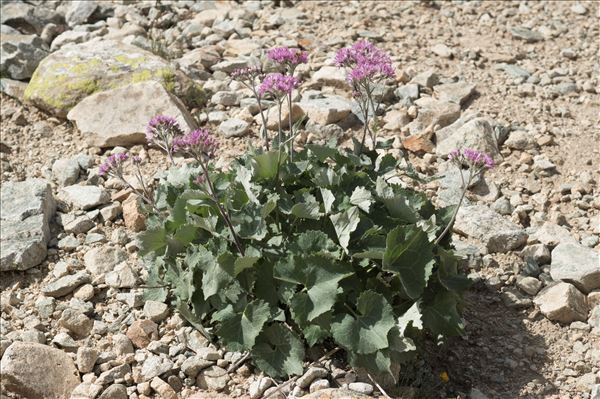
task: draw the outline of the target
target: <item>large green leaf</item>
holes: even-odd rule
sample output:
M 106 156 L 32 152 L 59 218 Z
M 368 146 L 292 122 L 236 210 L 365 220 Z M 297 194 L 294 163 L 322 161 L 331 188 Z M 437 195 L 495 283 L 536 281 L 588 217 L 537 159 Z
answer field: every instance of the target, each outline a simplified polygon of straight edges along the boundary
M 150 229 L 143 232 L 138 235 L 138 239 L 139 239 L 141 243 L 139 252 L 141 256 L 154 252 L 159 255 L 161 255 L 161 251 L 165 249 L 167 244 L 166 235 L 166 231 L 161 226 L 160 228 Z
M 400 334 L 403 335 L 408 327 L 410 326 L 417 329 L 422 330 L 423 326 L 422 317 L 419 307 L 419 303 L 415 302 L 405 313 L 398 318 L 398 323 L 397 323 Z
M 374 201 L 373 197 L 370 191 L 363 187 L 356 187 L 353 192 L 350 198 L 350 203 L 357 206 L 362 210 L 368 214 L 370 207 Z
M 347 253 L 351 233 L 355 231 L 360 221 L 360 215 L 357 207 L 354 206 L 344 211 L 330 216 L 332 222 L 340 244 Z
M 335 197 L 331 190 L 330 190 L 326 188 L 320 188 L 320 190 L 323 201 L 325 213 L 328 214 L 331 212 L 332 206 L 335 201 Z
M 309 321 L 307 318 L 314 309 L 314 304 L 306 292 L 298 292 L 292 298 L 290 304 L 290 309 L 292 317 L 301 329 L 308 345 L 312 346 L 321 341 L 329 336 L 329 327 L 331 323 L 331 312 L 328 311 Z
M 463 330 L 463 324 L 457 309 L 457 297 L 454 293 L 446 291 L 441 291 L 436 294 L 432 303 L 425 305 L 422 310 L 423 316 L 422 315 L 423 325 L 432 332 L 434 336 L 454 336 L 462 334 Z
M 233 307 L 230 305 L 213 316 L 213 319 L 221 323 L 215 333 L 220 337 L 227 346 L 229 350 L 236 351 L 243 351 L 252 349 L 255 343 L 256 338 L 262 330 L 265 323 L 272 318 L 272 313 L 269 304 L 261 300 L 257 300 L 248 303 L 242 311 L 238 313 L 234 312 Z
M 311 219 L 318 220 L 322 214 L 320 212 L 320 205 L 314 196 L 310 194 L 304 194 L 303 197 L 303 202 L 299 202 L 292 206 L 291 210 L 291 214 L 299 218 L 304 219 Z
M 349 266 L 335 261 L 335 260 L 321 255 L 295 256 L 292 255 L 276 264 L 274 271 L 274 276 L 276 279 L 286 281 L 291 283 L 300 284 L 305 287 L 312 304 L 308 314 L 303 317 L 310 321 L 329 310 L 334 305 L 338 292 L 338 284 L 340 280 L 352 275 L 352 271 Z
M 261 180 L 270 180 L 275 178 L 279 169 L 280 165 L 287 159 L 287 153 L 283 151 L 270 151 L 254 156 L 253 159 L 254 175 Z
M 255 345 L 251 352 L 252 357 L 257 366 L 268 375 L 274 378 L 279 377 L 287 377 L 293 375 L 299 375 L 303 373 L 304 346 L 296 335 L 281 323 L 275 323 L 263 330 L 261 334 L 257 337 Z
M 388 233 L 386 241 L 386 250 L 384 255 L 383 264 L 383 269 L 397 273 L 407 294 L 412 298 L 418 298 L 422 293 L 432 272 L 435 261 L 434 260 L 432 251 L 434 244 L 429 241 L 426 232 L 415 226 L 399 226 Z
M 357 314 L 352 315 L 348 314 L 338 314 L 335 318 L 331 326 L 331 331 L 334 338 L 339 344 L 348 350 L 361 354 L 369 354 L 388 347 L 389 343 L 387 336 L 389 331 L 396 325 L 391 306 L 382 295 L 371 291 L 365 291 L 358 297 L 357 310 Z

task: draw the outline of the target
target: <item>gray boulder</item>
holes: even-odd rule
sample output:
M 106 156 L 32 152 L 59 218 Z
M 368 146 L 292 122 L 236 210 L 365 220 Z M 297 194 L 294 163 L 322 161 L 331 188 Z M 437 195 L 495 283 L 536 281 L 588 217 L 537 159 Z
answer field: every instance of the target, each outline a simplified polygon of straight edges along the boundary
M 576 321 L 584 321 L 587 319 L 588 309 L 585 296 L 574 286 L 568 283 L 562 282 L 543 289 L 534 299 L 534 303 L 539 306 L 540 310 L 549 320 L 556 321 L 563 323 L 570 323 Z
M 554 280 L 560 280 L 568 282 L 574 285 L 580 290 L 586 294 L 595 289 L 600 288 L 600 253 L 594 250 L 579 244 L 573 243 L 561 243 L 552 250 L 551 257 L 552 259 L 550 273 Z
M 48 54 L 48 50 L 42 39 L 35 35 L 7 34 L 0 35 L 0 73 L 16 80 L 22 80 L 31 78 L 38 65 Z
M 500 156 L 496 137 L 490 121 L 486 118 L 476 118 L 468 122 L 453 132 L 447 137 L 439 142 L 440 137 L 438 135 L 438 142 L 436 148 L 436 155 L 445 157 L 453 150 L 457 148 L 469 148 L 484 152 L 496 159 Z
M 2 184 L 0 198 L 0 271 L 17 270 L 26 270 L 38 265 L 45 259 L 47 252 L 47 244 L 50 238 L 49 222 L 55 213 L 56 207 L 50 186 L 47 181 L 40 179 L 31 179 L 21 182 L 6 182 Z

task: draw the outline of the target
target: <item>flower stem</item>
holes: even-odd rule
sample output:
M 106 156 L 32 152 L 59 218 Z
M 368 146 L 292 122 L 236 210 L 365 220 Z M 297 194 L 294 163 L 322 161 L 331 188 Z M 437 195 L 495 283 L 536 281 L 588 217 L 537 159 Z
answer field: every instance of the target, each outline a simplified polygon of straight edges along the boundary
M 293 159 L 293 140 L 294 142 L 292 119 L 292 93 L 290 92 L 287 97 L 289 109 L 288 112 L 288 120 L 290 135 L 290 142 L 289 146 L 290 160 L 291 162 Z
M 442 232 L 436 239 L 433 243 L 437 245 L 445 236 L 451 228 L 456 218 L 458 212 L 463 201 L 467 191 L 472 181 L 473 176 L 473 170 L 469 168 L 469 175 L 467 183 L 465 184 L 464 178 L 462 174 L 462 170 L 459 168 L 459 173 L 461 177 L 463 188 L 459 201 L 457 205 L 448 224 Z

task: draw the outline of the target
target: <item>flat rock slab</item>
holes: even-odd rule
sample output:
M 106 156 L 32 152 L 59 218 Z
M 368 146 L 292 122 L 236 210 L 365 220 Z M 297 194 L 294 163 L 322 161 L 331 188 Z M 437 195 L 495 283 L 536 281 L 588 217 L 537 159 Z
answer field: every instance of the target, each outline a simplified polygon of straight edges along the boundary
M 465 103 L 475 92 L 475 85 L 465 82 L 454 82 L 452 83 L 447 83 L 435 86 L 434 90 L 437 95 L 439 100 L 444 101 L 450 102 L 461 105 Z
M 152 81 L 131 84 L 115 89 L 99 92 L 87 97 L 80 102 L 68 113 L 67 118 L 76 123 L 89 145 L 101 147 L 127 146 L 146 143 L 145 130 L 151 118 L 157 115 L 168 115 L 177 119 L 183 129 L 187 131 L 192 130 L 195 126 L 194 120 L 181 101 L 166 90 L 161 83 Z
M 79 209 L 88 210 L 107 203 L 110 201 L 110 196 L 108 192 L 102 188 L 97 186 L 79 185 L 70 185 L 72 186 L 67 186 L 61 189 L 59 196 L 72 206 Z
M 322 125 L 325 125 L 338 122 L 348 116 L 352 110 L 352 105 L 350 101 L 340 96 L 327 96 L 329 97 L 304 100 L 298 104 L 304 110 L 309 119 Z
M 64 117 L 82 99 L 94 93 L 121 87 L 134 83 L 149 81 L 157 81 L 176 93 L 182 93 L 192 84 L 188 77 L 180 73 L 165 60 L 141 48 L 116 41 L 106 40 L 66 45 L 43 60 L 35 71 L 25 92 L 25 99 L 32 102 L 37 106 L 59 117 Z
M 45 259 L 47 252 L 47 244 L 50 238 L 49 222 L 55 212 L 56 206 L 49 183 L 42 179 L 29 179 L 22 182 L 6 182 L 2 184 L 0 198 L 0 271 L 19 270 L 26 270 L 38 265 Z
M 461 207 L 458 213 L 454 227 L 455 230 L 469 237 L 481 240 L 490 252 L 498 252 L 503 253 L 520 248 L 527 242 L 527 234 L 523 228 L 513 223 L 486 206 L 482 205 L 471 205 Z
M 560 280 L 568 282 L 574 285 L 584 293 L 588 293 L 593 290 L 600 288 L 600 253 L 592 249 L 576 243 L 561 243 L 552 250 L 551 257 L 551 265 L 550 274 L 554 280 Z
M 1 384 L 4 389 L 22 399 L 68 399 L 76 386 L 80 383 L 79 374 L 71 357 L 65 352 L 42 344 L 27 342 L 14 342 L 5 352 L 0 363 Z

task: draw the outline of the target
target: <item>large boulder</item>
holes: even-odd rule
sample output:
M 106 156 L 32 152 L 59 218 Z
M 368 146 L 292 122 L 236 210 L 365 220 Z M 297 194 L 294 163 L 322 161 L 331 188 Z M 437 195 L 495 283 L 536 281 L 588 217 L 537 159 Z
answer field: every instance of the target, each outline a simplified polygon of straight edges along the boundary
M 546 288 L 539 293 L 534 300 L 534 303 L 540 307 L 540 311 L 549 319 L 553 321 L 557 321 L 563 323 L 570 323 L 576 321 L 584 321 L 587 319 L 588 309 L 585 296 L 574 286 L 568 283 L 562 282 Z
M 74 388 L 81 382 L 73 360 L 66 352 L 41 344 L 29 342 L 14 342 L 5 352 L 1 361 L 0 374 L 2 387 L 9 393 L 23 399 L 69 399 Z
M 437 156 L 446 157 L 452 151 L 457 148 L 469 148 L 484 152 L 497 159 L 500 155 L 497 140 L 491 122 L 486 118 L 482 117 L 473 119 L 458 128 L 447 137 L 440 141 L 440 136 L 436 134 L 438 140 L 436 150 Z
M 586 294 L 595 289 L 600 288 L 600 253 L 594 250 L 577 243 L 561 243 L 553 249 L 551 255 L 552 259 L 550 273 L 554 280 L 560 280 L 568 282 L 574 285 L 580 290 Z
M 490 252 L 498 252 L 503 253 L 520 248 L 526 243 L 528 236 L 524 229 L 484 205 L 469 205 L 461 207 L 457 215 L 454 229 L 462 234 L 483 241 Z
M 2 184 L 0 198 L 0 271 L 19 270 L 26 270 L 38 265 L 45 259 L 47 252 L 47 244 L 50 238 L 49 222 L 55 213 L 56 206 L 49 183 L 41 179 L 30 179 L 22 182 L 6 182 Z
M 91 41 L 80 44 L 67 45 L 45 58 L 38 66 L 25 92 L 25 98 L 39 107 L 60 117 L 65 117 L 69 111 L 84 98 L 94 93 L 117 88 L 140 82 L 153 81 L 159 82 L 170 92 L 181 95 L 192 86 L 191 80 L 160 57 L 138 47 L 115 41 Z
M 16 80 L 22 80 L 30 78 L 33 74 L 38 65 L 48 54 L 48 48 L 41 38 L 35 35 L 11 34 L 2 34 L 0 37 L 0 73 Z
M 190 130 L 195 127 L 194 119 L 180 100 L 171 94 L 159 83 L 155 81 L 148 81 L 139 83 L 129 84 L 119 88 L 96 93 L 87 97 L 80 102 L 67 114 L 67 118 L 75 123 L 90 145 L 101 147 L 124 146 L 145 143 L 145 130 L 150 119 L 155 115 L 162 114 L 175 117 L 184 129 Z

